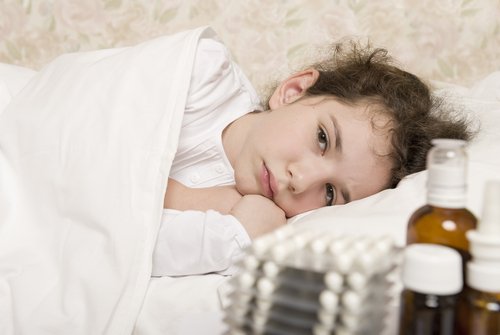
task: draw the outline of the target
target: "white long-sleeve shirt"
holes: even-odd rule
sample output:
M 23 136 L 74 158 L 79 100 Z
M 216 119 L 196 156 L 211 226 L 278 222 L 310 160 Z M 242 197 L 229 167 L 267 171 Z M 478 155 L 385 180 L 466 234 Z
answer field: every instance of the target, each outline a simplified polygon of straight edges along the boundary
M 185 112 L 183 119 L 178 148 L 170 173 L 170 177 L 191 188 L 217 186 L 234 184 L 234 172 L 224 152 L 222 141 L 222 132 L 228 124 L 247 113 L 261 108 L 258 96 L 251 84 L 238 66 L 232 62 L 229 52 L 221 42 L 206 38 L 199 41 Z M 234 274 L 234 262 L 242 253 L 242 249 L 249 245 L 251 241 L 246 231 L 236 218 L 230 215 L 224 215 L 212 210 L 205 212 L 191 210 L 185 211 L 165 209 L 163 215 L 153 259 L 152 276 L 172 276 L 198 274 L 214 272 L 222 274 Z

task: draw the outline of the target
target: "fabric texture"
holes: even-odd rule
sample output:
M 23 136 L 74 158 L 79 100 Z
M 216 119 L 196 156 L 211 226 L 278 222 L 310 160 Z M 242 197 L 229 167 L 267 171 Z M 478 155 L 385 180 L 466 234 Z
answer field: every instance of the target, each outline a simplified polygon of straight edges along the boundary
M 131 334 L 150 280 L 152 252 L 160 222 L 168 173 L 176 150 L 196 47 L 200 36 L 215 34 L 210 29 L 200 28 L 195 30 L 158 38 L 133 47 L 63 55 L 56 59 L 31 78 L 25 87 L 15 94 L 0 115 L 0 277 L 0 334 L 26 334 Z
M 237 272 L 236 262 L 243 256 L 245 248 L 250 246 L 251 240 L 244 228 L 234 216 L 221 214 L 212 210 L 206 212 L 196 211 L 186 211 L 164 210 L 160 229 L 153 256 L 153 263 L 152 276 L 177 276 L 216 273 L 223 275 L 231 275 Z

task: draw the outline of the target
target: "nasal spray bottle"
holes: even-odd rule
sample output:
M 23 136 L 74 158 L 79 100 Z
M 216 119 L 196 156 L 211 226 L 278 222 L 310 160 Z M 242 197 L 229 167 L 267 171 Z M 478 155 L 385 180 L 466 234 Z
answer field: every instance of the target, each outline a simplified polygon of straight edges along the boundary
M 428 179 L 427 184 L 427 204 L 415 211 L 409 221 L 407 229 L 407 244 L 420 243 L 428 243 L 444 245 L 455 249 L 462 255 L 463 269 L 465 269 L 465 262 L 470 259 L 469 248 L 466 232 L 476 227 L 477 219 L 466 207 L 466 198 L 467 190 L 466 186 L 467 174 L 467 155 L 465 149 L 465 141 L 453 139 L 436 139 L 432 141 L 433 146 L 427 156 Z
M 465 292 L 465 304 L 461 306 L 459 319 L 461 334 L 488 335 L 500 335 L 500 180 L 487 182 L 485 189 L 482 216 L 477 229 L 467 232 L 467 237 L 470 242 L 470 248 L 472 259 L 467 265 L 467 280 L 468 288 Z

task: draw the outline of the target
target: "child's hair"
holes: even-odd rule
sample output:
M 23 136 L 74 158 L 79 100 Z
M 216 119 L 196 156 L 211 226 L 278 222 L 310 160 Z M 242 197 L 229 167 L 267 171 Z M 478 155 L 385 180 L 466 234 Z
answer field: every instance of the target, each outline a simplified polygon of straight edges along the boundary
M 347 105 L 365 104 L 380 107 L 376 109 L 390 116 L 391 121 L 389 128 L 391 135 L 392 152 L 389 156 L 393 163 L 392 176 L 388 186 L 393 189 L 404 176 L 426 169 L 426 155 L 431 146 L 431 140 L 435 138 L 450 138 L 468 140 L 472 138 L 473 132 L 470 128 L 470 123 L 464 114 L 456 113 L 452 106 L 444 103 L 443 99 L 431 94 L 430 88 L 416 76 L 393 65 L 393 61 L 385 49 L 372 49 L 369 45 L 361 46 L 358 42 L 338 43 L 333 47 L 334 55 L 327 60 L 317 63 L 311 67 L 318 70 L 320 74 L 316 83 L 308 89 L 306 95 L 311 96 L 330 96 Z

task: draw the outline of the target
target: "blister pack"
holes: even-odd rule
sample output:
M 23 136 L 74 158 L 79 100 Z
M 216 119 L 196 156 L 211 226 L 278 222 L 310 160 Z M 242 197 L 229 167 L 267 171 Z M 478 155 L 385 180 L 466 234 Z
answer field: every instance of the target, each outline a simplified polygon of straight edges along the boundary
M 401 253 L 390 236 L 351 235 L 339 234 L 329 230 L 299 229 L 289 225 L 256 240 L 239 263 L 240 271 L 231 280 L 228 295 L 229 305 L 225 310 L 225 320 L 228 335 L 251 334 L 288 335 L 325 334 L 380 334 L 384 331 L 387 308 L 394 296 L 391 290 L 395 283 L 394 274 L 400 261 Z

